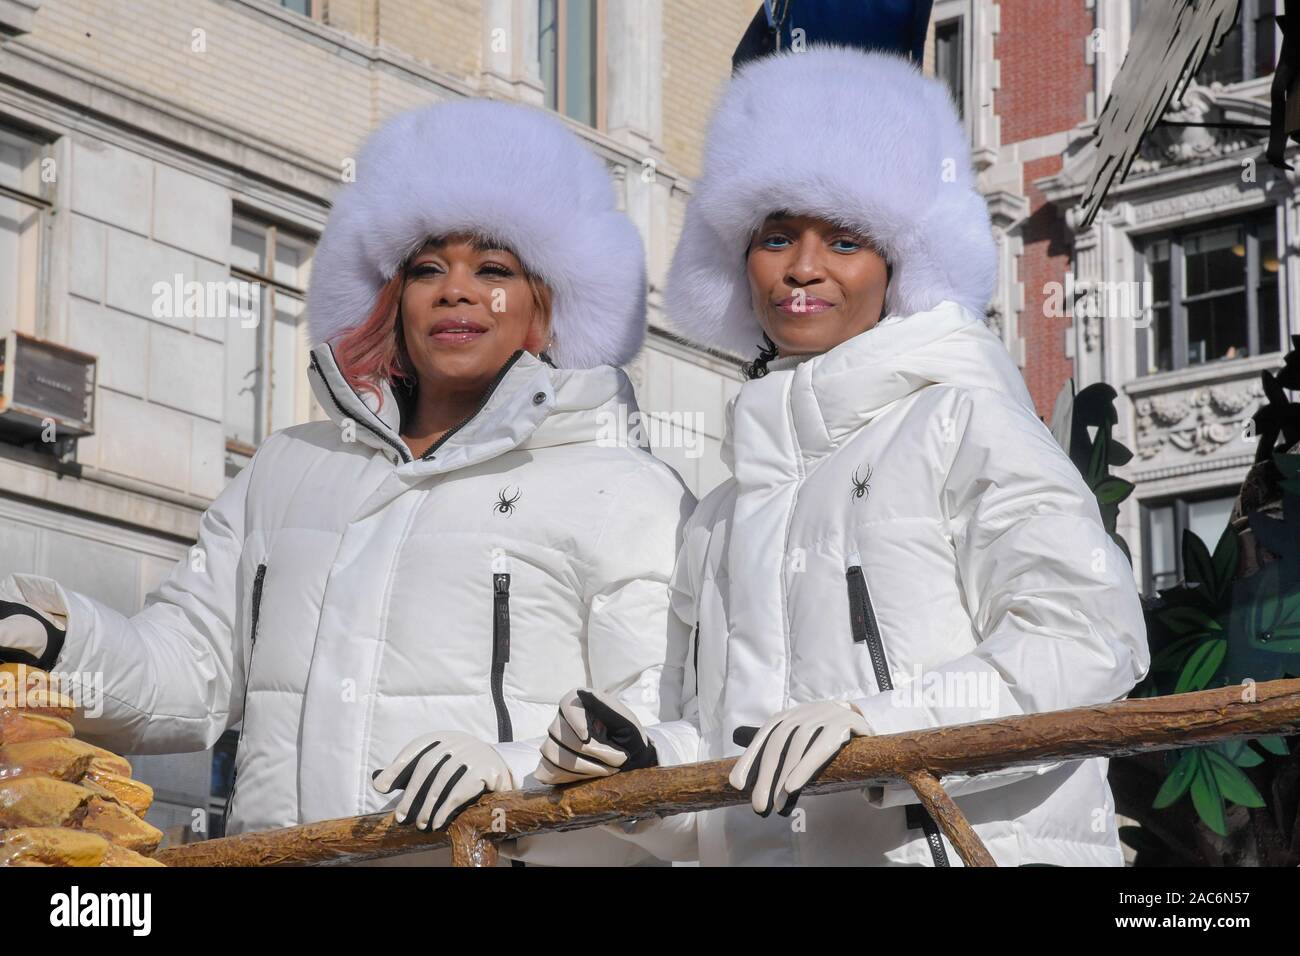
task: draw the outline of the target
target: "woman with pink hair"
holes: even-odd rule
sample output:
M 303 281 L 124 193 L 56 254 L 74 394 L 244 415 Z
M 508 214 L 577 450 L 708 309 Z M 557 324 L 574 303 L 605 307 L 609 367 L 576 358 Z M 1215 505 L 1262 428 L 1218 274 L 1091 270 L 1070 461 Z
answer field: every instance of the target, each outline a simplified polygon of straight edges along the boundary
M 538 761 L 538 743 L 565 689 L 596 685 L 650 722 L 678 717 L 687 631 L 669 612 L 668 580 L 693 498 L 673 471 L 644 448 L 632 386 L 621 369 L 640 349 L 645 331 L 644 251 L 636 228 L 617 206 L 604 164 L 557 118 L 537 109 L 471 98 L 414 110 L 392 119 L 371 137 L 358 158 L 357 179 L 341 188 L 316 254 L 307 305 L 312 338 L 310 380 L 327 420 L 289 427 L 269 437 L 203 517 L 194 561 L 183 559 L 133 618 L 47 579 L 19 573 L 0 585 L 0 658 L 105 677 L 103 714 L 78 723 L 78 736 L 125 753 L 205 750 L 231 725 L 243 722 L 226 831 L 232 834 L 395 808 L 398 821 L 436 830 L 484 793 L 520 787 Z M 632 843 L 597 835 L 603 854 L 583 840 L 562 843 L 569 859 L 636 863 L 643 855 Z M 555 860 L 556 841 L 537 838 L 530 859 Z

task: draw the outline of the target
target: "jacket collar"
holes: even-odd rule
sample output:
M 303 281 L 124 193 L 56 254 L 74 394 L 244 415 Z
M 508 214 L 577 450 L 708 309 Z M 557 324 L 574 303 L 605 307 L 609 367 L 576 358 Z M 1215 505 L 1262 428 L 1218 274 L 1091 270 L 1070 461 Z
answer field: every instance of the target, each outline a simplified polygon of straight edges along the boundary
M 930 384 L 954 384 L 1000 390 L 1037 414 L 1024 380 L 999 337 L 975 313 L 954 302 L 944 302 L 932 310 L 907 316 L 891 315 L 872 328 L 819 355 L 782 358 L 769 363 L 769 375 L 746 383 L 727 409 L 727 428 L 722 452 L 735 473 L 737 448 L 744 459 L 766 444 L 769 450 L 808 460 L 825 455 L 897 401 Z
M 415 458 L 400 436 L 401 409 L 388 381 L 376 381 L 383 401 L 368 393 L 360 394 L 345 380 L 329 342 L 312 347 L 308 380 L 323 411 L 343 430 L 351 421 L 355 440 L 379 450 L 396 466 L 411 469 L 414 474 L 442 473 L 485 461 L 516 448 L 534 448 L 607 439 L 612 442 L 648 448 L 637 424 L 637 404 L 630 381 L 622 370 L 607 366 L 584 369 L 553 369 L 525 350 L 517 353 L 503 366 L 477 412 L 451 432 L 422 458 Z

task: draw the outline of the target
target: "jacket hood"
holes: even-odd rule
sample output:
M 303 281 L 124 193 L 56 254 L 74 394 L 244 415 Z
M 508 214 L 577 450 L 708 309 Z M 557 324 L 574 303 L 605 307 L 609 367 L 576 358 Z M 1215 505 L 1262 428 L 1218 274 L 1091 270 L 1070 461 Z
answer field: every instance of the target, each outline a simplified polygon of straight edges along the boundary
M 695 186 L 665 288 L 667 319 L 685 338 L 745 356 L 753 355 L 762 334 L 751 307 L 744 257 L 751 236 L 769 214 L 782 210 L 844 224 L 872 238 L 894 270 L 884 300 L 887 314 L 912 315 L 951 299 L 981 314 L 992 296 L 996 278 L 996 253 L 986 203 L 976 187 L 967 135 L 944 84 L 925 76 L 907 59 L 885 53 L 813 44 L 805 52 L 789 52 L 750 62 L 730 82 L 715 112 L 706 137 L 703 174 Z
M 756 399 L 760 391 L 788 388 L 795 438 L 806 452 L 828 451 L 894 402 L 932 384 L 948 384 L 971 388 L 990 388 L 1002 392 L 1038 415 L 1021 373 L 998 336 L 987 327 L 982 317 L 957 302 L 945 301 L 932 310 L 908 316 L 888 316 L 872 328 L 819 355 L 779 358 L 769 363 L 769 375 L 747 383 L 727 407 L 727 427 L 723 445 L 723 458 L 731 467 L 734 432 L 744 424 L 747 392 Z M 751 420 L 749 428 L 761 425 Z
M 586 369 L 553 369 L 526 350 L 518 352 L 505 365 L 477 413 L 447 435 L 431 455 L 416 460 L 400 436 L 401 408 L 388 381 L 376 382 L 383 396 L 382 402 L 369 392 L 359 393 L 344 378 L 328 341 L 311 349 L 310 384 L 321 408 L 341 429 L 352 428 L 356 440 L 374 446 L 399 464 L 413 464 L 417 474 L 441 473 L 481 462 L 516 448 L 540 448 L 571 444 L 603 443 L 648 448 L 646 439 L 635 425 L 639 416 L 633 386 L 624 371 L 607 365 Z
M 400 113 L 374 132 L 359 151 L 355 179 L 340 188 L 314 258 L 306 303 L 313 345 L 335 338 L 365 321 L 379 291 L 407 258 L 431 237 L 464 232 L 503 241 L 551 290 L 554 342 L 548 352 L 559 366 L 577 368 L 627 364 L 640 349 L 645 333 L 645 264 L 640 234 L 628 216 L 617 208 L 614 184 L 604 163 L 562 121 L 540 109 L 470 97 Z

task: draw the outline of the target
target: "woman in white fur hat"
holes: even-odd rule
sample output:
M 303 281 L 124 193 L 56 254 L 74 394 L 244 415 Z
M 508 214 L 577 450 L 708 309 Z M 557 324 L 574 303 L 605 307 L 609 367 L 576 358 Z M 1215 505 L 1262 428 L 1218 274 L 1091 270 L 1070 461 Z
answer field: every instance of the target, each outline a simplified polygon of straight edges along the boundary
M 11 575 L 0 596 L 0 660 L 22 660 L 59 671 L 104 673 L 103 714 L 77 722 L 80 736 L 124 753 L 200 751 L 243 720 L 226 831 L 231 834 L 396 808 L 398 821 L 438 829 L 485 792 L 520 787 L 537 761 L 537 742 L 567 687 L 592 683 L 650 722 L 678 717 L 683 676 L 663 661 L 682 658 L 689 634 L 669 612 L 668 578 L 694 500 L 675 473 L 614 424 L 637 419 L 633 387 L 620 369 L 642 345 L 645 325 L 643 249 L 635 226 L 618 208 L 604 164 L 557 118 L 530 107 L 461 99 L 401 114 L 372 135 L 359 156 L 356 181 L 341 188 L 316 254 L 309 296 L 312 387 L 329 420 L 294 426 L 270 436 L 203 517 L 194 560 L 182 560 L 133 618 L 37 575 Z M 645 855 L 631 844 L 602 837 L 610 852 L 569 840 L 563 848 L 590 862 L 634 862 Z M 540 838 L 530 859 L 553 860 Z
M 702 501 L 689 524 L 674 580 L 674 610 L 697 635 L 686 665 L 686 719 L 643 728 L 636 715 L 600 694 L 567 698 L 551 728 L 538 776 L 557 781 L 609 774 L 651 742 L 663 764 L 740 756 L 730 782 L 750 795 L 749 804 L 642 826 L 640 837 L 668 857 L 698 854 L 703 863 L 960 865 L 953 848 L 904 783 L 799 799 L 800 792 L 852 736 L 896 733 L 1111 701 L 1126 696 L 1150 665 L 1144 623 L 1131 565 L 1103 528 L 1095 498 L 1037 415 L 1020 373 L 982 315 L 995 281 L 995 251 L 984 201 L 975 187 L 966 136 L 945 88 L 894 54 L 816 46 L 751 62 L 732 80 L 715 115 L 666 292 L 668 313 L 683 335 L 701 343 L 759 357 L 729 410 L 726 449 L 734 476 Z M 1123 865 L 1104 759 L 1089 759 L 942 781 L 999 864 Z M 588 732 L 592 710 L 604 723 L 603 743 Z

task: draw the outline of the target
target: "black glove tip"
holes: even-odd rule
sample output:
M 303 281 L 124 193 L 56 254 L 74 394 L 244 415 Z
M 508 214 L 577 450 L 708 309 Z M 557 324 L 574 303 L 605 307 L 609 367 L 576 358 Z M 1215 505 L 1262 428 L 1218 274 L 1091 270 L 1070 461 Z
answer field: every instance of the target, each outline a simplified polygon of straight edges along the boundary
M 733 734 L 733 743 L 738 746 L 747 747 L 751 744 L 758 732 L 759 728 L 755 726 L 741 726 L 736 728 Z

